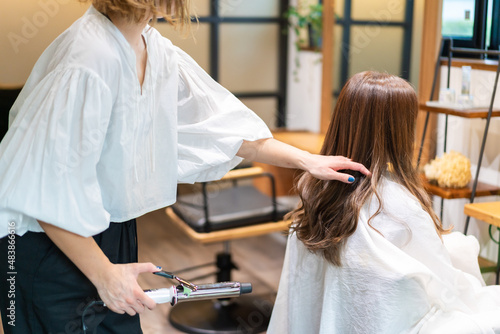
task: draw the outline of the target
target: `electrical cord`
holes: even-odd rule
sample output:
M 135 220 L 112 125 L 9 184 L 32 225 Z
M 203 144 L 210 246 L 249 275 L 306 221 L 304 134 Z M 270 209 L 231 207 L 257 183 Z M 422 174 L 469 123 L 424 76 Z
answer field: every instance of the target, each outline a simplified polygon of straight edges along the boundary
M 83 310 L 81 318 L 82 324 L 83 334 L 86 334 L 88 329 L 87 325 L 85 323 L 85 316 L 88 310 L 92 307 L 96 305 L 99 305 L 104 306 L 104 302 L 103 301 L 95 300 L 87 304 Z

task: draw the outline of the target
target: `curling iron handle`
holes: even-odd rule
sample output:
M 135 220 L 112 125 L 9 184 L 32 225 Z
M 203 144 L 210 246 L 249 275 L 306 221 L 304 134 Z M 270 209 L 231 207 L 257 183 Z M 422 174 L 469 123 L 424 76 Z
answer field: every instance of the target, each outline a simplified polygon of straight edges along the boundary
M 176 289 L 173 285 L 169 288 L 165 288 L 149 290 L 146 290 L 145 293 L 158 304 L 167 303 L 172 303 L 177 294 Z

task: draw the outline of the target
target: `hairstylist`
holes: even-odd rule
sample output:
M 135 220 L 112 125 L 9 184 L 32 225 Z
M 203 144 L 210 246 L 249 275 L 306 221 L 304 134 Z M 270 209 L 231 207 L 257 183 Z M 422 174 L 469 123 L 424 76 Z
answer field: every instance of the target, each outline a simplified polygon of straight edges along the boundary
M 135 218 L 175 202 L 177 183 L 213 180 L 221 177 L 244 158 L 284 167 L 304 169 L 318 178 L 350 182 L 350 175 L 336 172 L 346 168 L 370 174 L 363 166 L 343 157 L 329 157 L 310 154 L 272 139 L 269 130 L 257 116 L 211 78 L 186 54 L 148 25 L 152 18 L 162 16 L 181 29 L 190 29 L 189 0 L 94 0 L 88 11 L 49 46 L 39 59 L 10 113 L 9 130 L 0 146 L 0 265 L 0 304 L 5 333 L 76 333 L 83 306 L 98 295 L 111 311 L 99 324 L 99 333 L 141 333 L 138 314 L 156 304 L 145 295 L 137 283 L 138 274 L 158 270 L 152 263 L 137 263 L 137 251 Z M 8 272 L 15 271 L 15 299 L 6 298 L 10 290 Z M 15 244 L 15 265 L 9 269 L 8 257 L 12 239 Z M 15 305 L 15 327 L 8 324 L 9 307 L 13 301 Z

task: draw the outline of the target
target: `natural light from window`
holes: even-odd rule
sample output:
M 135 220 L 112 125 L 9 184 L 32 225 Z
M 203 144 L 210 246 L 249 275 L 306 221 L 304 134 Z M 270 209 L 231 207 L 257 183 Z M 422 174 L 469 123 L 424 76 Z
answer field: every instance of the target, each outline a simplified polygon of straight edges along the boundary
M 473 36 L 475 8 L 475 0 L 443 0 L 442 23 L 442 36 L 449 36 L 467 38 L 472 38 Z

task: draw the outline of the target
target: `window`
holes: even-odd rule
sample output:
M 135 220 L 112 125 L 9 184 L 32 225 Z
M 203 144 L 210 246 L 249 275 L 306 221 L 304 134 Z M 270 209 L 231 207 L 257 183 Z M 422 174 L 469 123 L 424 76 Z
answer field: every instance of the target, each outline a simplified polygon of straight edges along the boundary
M 255 112 L 271 127 L 285 127 L 286 114 L 287 36 L 281 32 L 286 29 L 287 23 L 282 14 L 288 5 L 288 0 L 193 0 L 199 20 L 199 26 L 194 27 L 198 37 L 196 43 L 175 43 L 189 53 L 198 55 L 197 62 L 217 81 L 230 91 Z M 158 29 L 167 36 L 173 38 L 165 28 L 159 25 Z
M 336 16 L 334 31 L 334 53 L 334 71 L 333 96 L 337 97 L 342 87 L 353 74 L 367 70 L 374 70 L 398 75 L 408 80 L 410 77 L 414 0 L 406 0 L 375 1 L 371 0 L 336 0 L 335 5 L 335 12 Z
M 500 0 L 443 0 L 442 23 L 442 35 L 453 38 L 454 46 L 459 47 L 498 50 L 500 38 Z
M 474 24 L 476 21 L 474 18 L 476 12 L 475 11 L 476 0 L 448 0 L 443 2 L 442 32 L 443 36 L 451 36 L 463 39 L 472 39 L 474 35 Z

